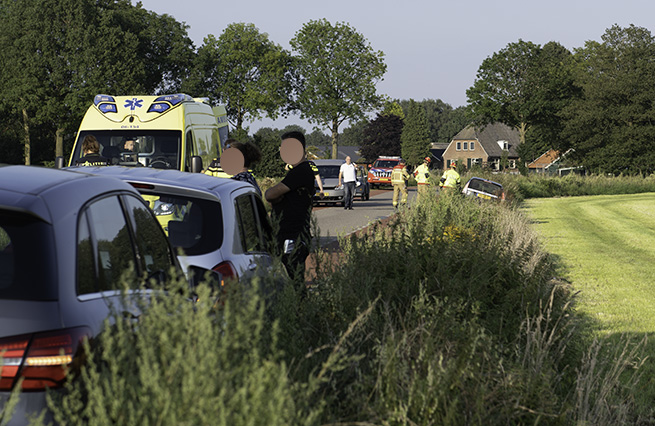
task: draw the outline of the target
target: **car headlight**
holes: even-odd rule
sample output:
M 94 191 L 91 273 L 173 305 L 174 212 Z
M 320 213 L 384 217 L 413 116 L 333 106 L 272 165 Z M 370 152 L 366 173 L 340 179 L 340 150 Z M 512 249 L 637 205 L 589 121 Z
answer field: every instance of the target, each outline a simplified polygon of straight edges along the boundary
M 173 214 L 174 210 L 174 204 L 172 203 L 166 203 L 158 201 L 156 201 L 154 206 L 153 211 L 157 216 L 169 215 Z

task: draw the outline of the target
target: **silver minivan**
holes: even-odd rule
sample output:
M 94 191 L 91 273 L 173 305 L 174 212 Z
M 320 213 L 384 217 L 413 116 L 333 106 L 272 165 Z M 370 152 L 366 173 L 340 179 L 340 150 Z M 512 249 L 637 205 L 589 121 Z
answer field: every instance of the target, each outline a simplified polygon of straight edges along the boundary
M 251 184 L 227 178 L 219 178 L 203 174 L 139 167 L 106 166 L 102 167 L 81 167 L 68 169 L 82 169 L 89 173 L 118 178 L 128 183 L 138 191 L 150 205 L 178 256 L 179 262 L 184 270 L 192 265 L 219 272 L 224 279 L 234 278 L 238 280 L 259 273 L 273 273 L 273 263 L 271 254 L 272 228 L 261 198 Z
M 9 425 L 27 424 L 26 415 L 40 412 L 46 406 L 45 388 L 56 389 L 63 385 L 70 367 L 79 363 L 81 342 L 100 333 L 105 319 L 109 317 L 115 302 L 120 303 L 120 285 L 129 266 L 133 266 L 136 284 L 144 278 L 166 279 L 172 268 L 180 269 L 177 259 L 155 216 L 139 194 L 131 185 L 114 178 L 32 166 L 0 166 L 0 365 L 0 423 L 8 420 L 2 414 L 12 391 L 22 378 L 22 390 L 18 404 Z

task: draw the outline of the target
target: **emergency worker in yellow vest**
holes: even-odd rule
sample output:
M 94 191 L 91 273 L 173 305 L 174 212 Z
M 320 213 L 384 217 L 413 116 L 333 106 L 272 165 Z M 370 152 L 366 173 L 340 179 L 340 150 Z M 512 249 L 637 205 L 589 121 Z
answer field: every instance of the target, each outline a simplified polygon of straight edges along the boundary
M 233 176 L 225 172 L 221 166 L 219 158 L 214 158 L 207 168 L 203 173 L 212 176 L 217 177 L 230 178 Z M 225 145 L 225 149 L 228 149 L 232 143 L 237 142 L 235 139 L 226 139 Z
M 430 157 L 425 157 L 424 162 L 416 168 L 413 174 L 417 182 L 418 191 L 417 196 L 419 199 L 423 196 L 429 194 L 430 184 L 430 178 L 429 165 L 431 161 Z
M 440 184 L 441 189 L 448 190 L 456 190 L 460 188 L 461 184 L 461 180 L 460 175 L 456 170 L 457 165 L 455 161 L 451 161 L 449 169 L 445 171 L 440 180 Z
M 76 160 L 75 165 L 78 166 L 107 166 L 111 164 L 110 159 L 99 154 L 100 145 L 94 135 L 86 135 L 82 143 L 82 148 L 83 156 Z
M 391 181 L 393 188 L 393 196 L 392 203 L 394 208 L 398 208 L 399 200 L 400 197 L 400 205 L 402 206 L 406 205 L 408 196 L 407 185 L 406 183 L 410 176 L 405 166 L 405 162 L 402 158 L 397 165 L 392 170 L 391 177 Z

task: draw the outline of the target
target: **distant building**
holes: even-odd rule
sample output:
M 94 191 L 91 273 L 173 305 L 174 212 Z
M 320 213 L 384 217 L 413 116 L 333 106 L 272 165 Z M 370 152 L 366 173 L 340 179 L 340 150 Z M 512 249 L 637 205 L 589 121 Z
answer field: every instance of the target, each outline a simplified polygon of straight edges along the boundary
M 455 135 L 443 153 L 443 161 L 444 167 L 454 160 L 470 168 L 475 165 L 500 171 L 502 162 L 506 158 L 508 170 L 516 170 L 519 157 L 517 149 L 520 143 L 519 131 L 502 123 L 494 123 L 484 126 L 469 125 Z
M 560 152 L 556 150 L 550 149 L 535 160 L 527 165 L 529 173 L 540 173 L 553 174 L 557 173 L 558 168 L 561 160 Z

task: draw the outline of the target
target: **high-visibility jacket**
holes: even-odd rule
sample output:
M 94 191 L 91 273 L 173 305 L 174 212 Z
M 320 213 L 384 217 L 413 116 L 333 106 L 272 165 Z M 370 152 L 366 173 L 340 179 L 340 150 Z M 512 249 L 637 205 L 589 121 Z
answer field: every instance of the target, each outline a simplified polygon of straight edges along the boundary
M 460 186 L 461 182 L 459 173 L 453 169 L 449 169 L 444 172 L 440 181 L 440 186 L 447 188 L 455 188 Z
M 208 166 L 204 173 L 205 174 L 216 177 L 217 177 L 229 178 L 233 176 L 229 174 L 224 171 L 220 165 L 220 160 L 215 158 Z
M 422 185 L 429 185 L 430 183 L 430 175 L 428 166 L 424 163 L 419 166 L 418 166 L 414 172 L 414 176 L 417 182 L 417 184 Z
M 409 179 L 409 175 L 405 166 L 398 163 L 392 170 L 391 177 L 391 181 L 392 185 L 404 184 Z

